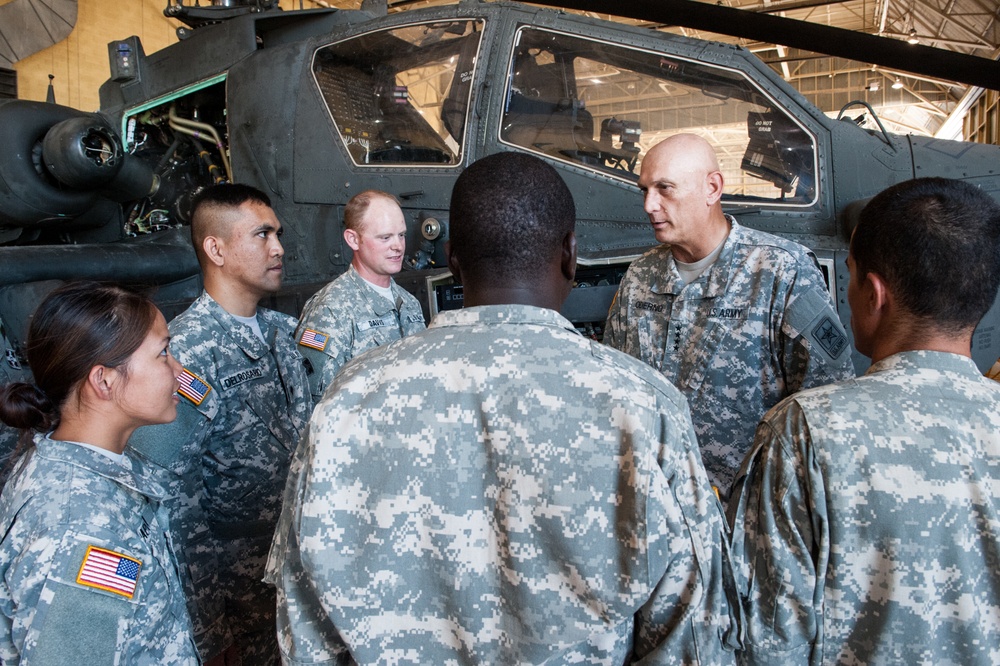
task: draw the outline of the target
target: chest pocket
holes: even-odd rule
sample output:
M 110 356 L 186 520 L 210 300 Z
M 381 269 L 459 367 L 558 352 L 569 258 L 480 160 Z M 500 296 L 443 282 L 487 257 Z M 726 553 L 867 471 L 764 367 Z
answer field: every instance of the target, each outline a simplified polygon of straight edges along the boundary
M 263 391 L 252 391 L 245 398 L 245 403 L 255 418 L 280 444 L 282 448 L 290 452 L 294 451 L 297 442 L 300 429 L 299 425 L 291 413 L 284 394 L 279 386 L 273 386 L 274 391 L 273 395 L 265 395 Z
M 768 333 L 763 322 L 755 319 L 747 306 L 736 308 L 721 303 L 716 306 L 709 306 L 705 312 L 705 325 L 700 334 L 690 341 L 689 353 L 681 360 L 678 375 L 679 383 L 693 391 L 698 391 L 707 379 L 719 390 L 738 387 L 749 381 L 759 383 L 761 379 L 762 356 L 769 353 Z
M 355 329 L 355 351 L 360 351 L 375 346 L 383 344 L 393 338 L 392 332 L 397 330 L 398 325 L 393 314 L 369 319 L 357 322 Z

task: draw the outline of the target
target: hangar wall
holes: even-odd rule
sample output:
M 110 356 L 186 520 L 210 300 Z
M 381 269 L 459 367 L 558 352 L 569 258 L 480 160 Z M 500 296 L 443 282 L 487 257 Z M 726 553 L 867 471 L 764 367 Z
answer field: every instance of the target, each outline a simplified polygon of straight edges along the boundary
M 53 83 L 57 103 L 86 111 L 93 111 L 99 108 L 99 86 L 110 77 L 107 47 L 108 42 L 138 34 L 146 52 L 151 53 L 177 41 L 175 30 L 182 23 L 165 17 L 162 12 L 167 5 L 166 0 L 79 0 L 77 22 L 68 38 L 44 50 L 29 56 L 16 63 L 18 98 L 45 102 L 50 74 L 55 76 Z M 286 9 L 298 8 L 298 0 L 282 0 L 281 6 Z

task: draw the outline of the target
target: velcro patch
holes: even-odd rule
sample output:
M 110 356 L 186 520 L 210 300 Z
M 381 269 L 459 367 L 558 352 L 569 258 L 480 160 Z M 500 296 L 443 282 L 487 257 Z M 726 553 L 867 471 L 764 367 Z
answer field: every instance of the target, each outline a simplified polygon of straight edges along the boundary
M 109 591 L 133 599 L 142 563 L 141 561 L 119 553 L 90 545 L 87 550 L 77 577 L 76 582 L 81 585 Z
M 230 375 L 221 379 L 221 384 L 224 389 L 229 389 L 249 381 L 263 377 L 263 372 L 261 368 L 254 367 Z
M 747 316 L 747 309 L 744 307 L 739 308 L 715 307 L 709 310 L 708 318 L 716 319 L 739 320 L 744 320 Z
M 329 339 L 328 335 L 312 329 L 305 329 L 299 341 L 299 344 L 319 351 L 324 351 Z
M 812 330 L 812 337 L 817 343 L 821 347 L 829 354 L 831 358 L 837 358 L 846 346 L 848 342 L 848 338 L 834 322 L 830 317 L 824 317 L 816 327 Z
M 372 319 L 358 322 L 357 327 L 360 331 L 366 331 L 375 328 L 387 327 L 396 323 L 394 322 L 396 321 L 383 318 L 381 319 Z
M 212 388 L 203 380 L 185 368 L 184 368 L 178 378 L 180 386 L 177 392 L 181 395 L 189 400 L 196 405 L 200 406 Z

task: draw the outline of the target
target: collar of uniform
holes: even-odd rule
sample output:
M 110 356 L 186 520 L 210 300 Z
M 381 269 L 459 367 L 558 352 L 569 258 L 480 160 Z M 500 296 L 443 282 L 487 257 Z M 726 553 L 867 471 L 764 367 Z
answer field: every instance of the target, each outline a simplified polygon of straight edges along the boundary
M 552 326 L 576 332 L 575 328 L 570 321 L 554 310 L 535 306 L 511 304 L 504 305 L 490 305 L 470 307 L 456 310 L 449 310 L 438 313 L 431 322 L 429 328 L 436 328 L 452 326 L 487 325 L 526 324 Z
M 154 500 L 161 500 L 165 495 L 163 488 L 153 480 L 145 466 L 126 448 L 125 454 L 128 465 L 122 465 L 100 453 L 78 445 L 59 440 L 55 440 L 43 435 L 36 435 L 35 440 L 36 454 L 42 457 L 85 469 L 129 488 Z
M 349 275 L 356 289 L 368 303 L 374 313 L 379 316 L 387 315 L 393 312 L 395 308 L 395 304 L 383 298 L 369 286 L 369 283 L 360 275 L 352 264 L 349 266 Z M 396 296 L 396 290 L 400 288 L 395 284 L 394 280 L 390 276 L 390 287 Z
M 911 370 L 928 369 L 938 372 L 947 372 L 982 376 L 972 359 L 959 354 L 926 350 L 915 350 L 896 353 L 885 358 L 874 364 L 866 371 L 866 375 L 893 370 Z
M 732 228 L 725 241 L 721 252 L 716 260 L 695 282 L 704 281 L 708 282 L 702 297 L 715 297 L 725 293 L 732 267 L 735 251 L 735 247 L 743 242 L 745 233 L 733 216 L 726 214 Z M 686 284 L 677 269 L 676 262 L 668 245 L 663 245 L 667 270 L 663 274 L 663 281 L 656 280 L 650 287 L 652 293 L 678 295 Z
M 199 306 L 204 307 L 218 322 L 229 337 L 251 358 L 255 360 L 260 358 L 268 352 L 266 345 L 258 338 L 248 326 L 240 322 L 213 299 L 206 291 L 199 299 Z M 262 332 L 266 338 L 271 337 L 267 323 L 266 318 L 259 316 L 260 312 L 258 310 L 258 321 L 261 325 Z

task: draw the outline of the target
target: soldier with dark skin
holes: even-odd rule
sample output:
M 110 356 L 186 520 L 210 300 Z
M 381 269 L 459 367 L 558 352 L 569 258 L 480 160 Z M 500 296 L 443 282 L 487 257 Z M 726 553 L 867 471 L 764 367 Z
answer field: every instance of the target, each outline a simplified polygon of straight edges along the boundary
M 995 300 L 1000 282 L 1000 204 L 968 182 L 926 177 L 897 184 L 872 199 L 861 212 L 848 257 L 851 324 L 858 351 L 871 358 L 872 365 L 863 377 L 800 392 L 776 405 L 759 424 L 753 448 L 742 466 L 731 504 L 734 549 L 745 567 L 742 595 L 747 621 L 746 662 L 756 664 L 818 665 L 871 663 L 993 665 L 1000 661 L 1000 533 L 995 506 L 1000 479 L 1000 385 L 982 375 L 971 358 L 972 332 Z
M 572 288 L 576 262 L 575 209 L 570 191 L 553 167 L 532 156 L 504 152 L 473 163 L 459 177 L 451 199 L 448 263 L 464 287 L 465 309 L 440 312 L 426 330 L 364 354 L 345 365 L 316 408 L 293 464 L 267 572 L 278 588 L 278 632 L 285 663 L 554 664 L 695 663 L 719 665 L 733 661 L 722 640 L 732 629 L 726 597 L 725 519 L 702 466 L 685 401 L 673 386 L 647 365 L 580 335 L 558 311 Z
M 280 510 L 280 499 L 290 459 L 312 405 L 304 362 L 294 341 L 295 318 L 257 306 L 262 298 L 280 288 L 282 278 L 281 226 L 265 194 L 249 186 L 226 184 L 206 189 L 195 198 L 192 220 L 192 237 L 202 269 L 205 291 L 189 308 L 170 323 L 173 351 L 183 366 L 178 419 L 171 425 L 140 429 L 131 440 L 132 448 L 161 468 L 174 498 L 170 503 L 173 535 L 182 553 L 182 571 L 202 659 L 258 665 L 273 664 L 279 660 L 274 632 L 274 592 L 261 582 L 266 554 Z

